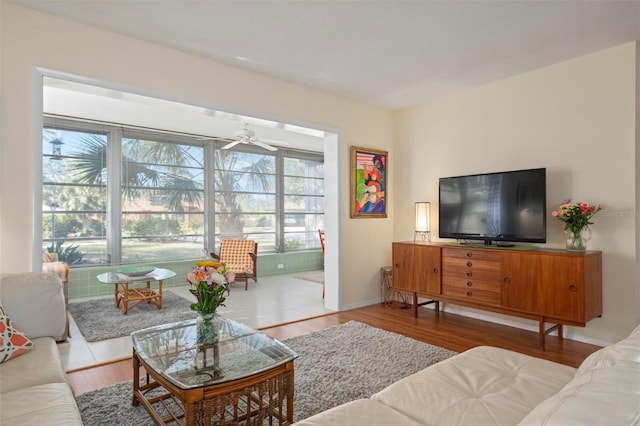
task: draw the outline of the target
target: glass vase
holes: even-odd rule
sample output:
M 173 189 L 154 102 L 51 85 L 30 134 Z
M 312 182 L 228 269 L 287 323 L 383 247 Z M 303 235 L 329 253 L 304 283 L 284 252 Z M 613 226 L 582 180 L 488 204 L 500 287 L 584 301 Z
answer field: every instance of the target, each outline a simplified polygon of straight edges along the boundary
M 566 247 L 567 251 L 582 252 L 586 251 L 587 247 L 587 243 L 591 238 L 591 231 L 588 227 L 578 230 L 565 230 L 566 235 L 567 234 Z
M 200 370 L 206 370 L 208 375 L 212 378 L 222 377 L 222 372 L 219 367 L 219 340 L 218 327 L 215 313 L 211 314 L 199 314 L 196 322 L 197 338 L 197 345 L 196 368 Z

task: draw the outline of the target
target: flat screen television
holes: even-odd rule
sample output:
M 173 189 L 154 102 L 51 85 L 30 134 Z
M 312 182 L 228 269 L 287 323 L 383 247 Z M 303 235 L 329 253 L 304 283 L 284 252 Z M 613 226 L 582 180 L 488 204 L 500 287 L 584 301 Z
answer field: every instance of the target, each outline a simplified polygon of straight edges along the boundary
M 531 169 L 439 178 L 439 238 L 456 238 L 461 242 L 480 241 L 489 246 L 493 244 L 505 246 L 517 242 L 546 243 L 546 168 Z

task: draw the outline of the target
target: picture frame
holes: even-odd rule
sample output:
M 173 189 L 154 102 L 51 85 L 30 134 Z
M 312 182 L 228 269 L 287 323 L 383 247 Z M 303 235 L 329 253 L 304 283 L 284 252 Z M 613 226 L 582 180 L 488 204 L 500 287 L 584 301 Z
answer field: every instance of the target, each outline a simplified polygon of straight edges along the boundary
M 351 152 L 350 156 L 351 164 L 350 189 L 350 218 L 387 218 L 388 200 L 387 175 L 388 171 L 388 152 L 380 150 L 355 146 L 351 146 Z

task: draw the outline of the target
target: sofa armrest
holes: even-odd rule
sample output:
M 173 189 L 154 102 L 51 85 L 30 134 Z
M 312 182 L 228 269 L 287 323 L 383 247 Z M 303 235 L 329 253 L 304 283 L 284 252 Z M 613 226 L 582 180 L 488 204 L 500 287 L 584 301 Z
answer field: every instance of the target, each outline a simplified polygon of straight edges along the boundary
M 67 317 L 62 283 L 59 277 L 53 273 L 27 272 L 26 273 L 8 274 L 0 275 L 0 302 L 6 312 L 23 332 L 30 338 L 47 337 L 52 337 L 57 340 L 63 340 L 65 336 L 66 321 Z

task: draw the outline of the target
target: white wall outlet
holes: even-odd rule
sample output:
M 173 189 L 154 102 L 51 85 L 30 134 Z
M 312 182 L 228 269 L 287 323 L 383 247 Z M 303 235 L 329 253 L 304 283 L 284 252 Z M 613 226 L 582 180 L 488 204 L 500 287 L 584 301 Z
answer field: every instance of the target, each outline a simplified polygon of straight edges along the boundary
M 284 265 L 282 264 L 277 264 L 277 269 L 283 269 L 284 267 Z

